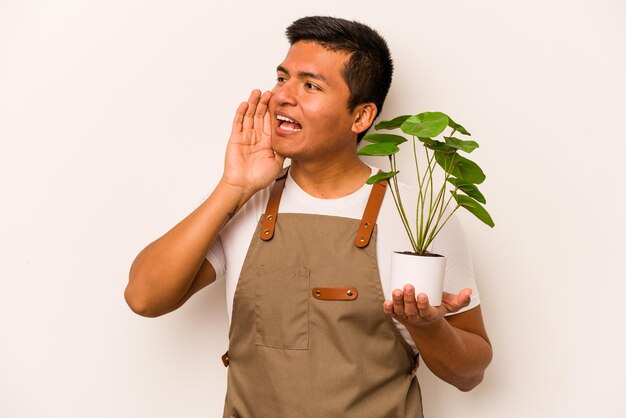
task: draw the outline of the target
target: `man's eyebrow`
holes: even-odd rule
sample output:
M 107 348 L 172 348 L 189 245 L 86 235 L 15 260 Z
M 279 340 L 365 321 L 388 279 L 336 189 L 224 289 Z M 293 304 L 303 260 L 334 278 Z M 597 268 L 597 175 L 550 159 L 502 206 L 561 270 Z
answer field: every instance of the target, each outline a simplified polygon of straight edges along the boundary
M 327 84 L 328 84 L 326 77 L 319 73 L 318 73 L 302 71 L 297 73 L 298 77 L 301 78 L 311 78 L 322 81 L 323 82 Z M 283 66 L 279 65 L 276 70 L 278 72 L 282 72 L 288 75 L 289 75 L 289 71 L 285 68 Z

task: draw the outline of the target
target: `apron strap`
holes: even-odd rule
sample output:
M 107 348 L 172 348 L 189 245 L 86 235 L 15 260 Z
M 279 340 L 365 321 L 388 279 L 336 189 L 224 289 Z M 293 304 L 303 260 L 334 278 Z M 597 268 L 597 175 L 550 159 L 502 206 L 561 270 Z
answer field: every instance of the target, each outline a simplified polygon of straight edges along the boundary
M 264 241 L 268 241 L 272 239 L 274 232 L 280 199 L 282 194 L 289 167 L 286 167 L 276 180 L 272 188 L 265 212 L 263 216 L 262 225 L 260 231 L 260 238 Z
M 382 181 L 374 184 L 371 191 L 355 240 L 355 245 L 360 248 L 366 247 L 369 243 L 379 212 L 386 191 L 387 181 Z
M 364 212 L 355 240 L 355 245 L 360 248 L 366 247 L 369 243 L 379 212 L 386 190 L 387 182 L 378 182 L 373 185 Z M 272 188 L 265 212 L 262 219 L 262 223 L 260 231 L 260 238 L 264 241 L 268 241 L 273 238 L 280 200 L 282 195 L 289 167 L 287 167 L 276 180 Z

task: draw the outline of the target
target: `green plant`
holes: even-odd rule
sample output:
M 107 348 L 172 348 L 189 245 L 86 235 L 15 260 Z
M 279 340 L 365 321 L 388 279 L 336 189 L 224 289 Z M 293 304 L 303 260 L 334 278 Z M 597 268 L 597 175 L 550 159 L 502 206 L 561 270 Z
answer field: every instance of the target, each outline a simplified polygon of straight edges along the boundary
M 455 133 L 472 136 L 466 129 L 441 112 L 424 112 L 414 116 L 406 115 L 378 123 L 375 127 L 375 131 L 400 129 L 404 133 L 412 136 L 413 153 L 417 180 L 418 192 L 415 214 L 415 234 L 413 232 L 405 211 L 399 189 L 397 177 L 396 154 L 400 150 L 399 145 L 408 141 L 404 136 L 387 133 L 372 133 L 365 136 L 363 140 L 373 143 L 362 148 L 356 154 L 370 156 L 388 156 L 390 164 L 390 171 L 378 173 L 367 180 L 368 185 L 381 181 L 388 181 L 393 198 L 415 253 L 419 255 L 426 255 L 428 247 L 457 209 L 463 207 L 490 227 L 495 226 L 492 218 L 482 205 L 486 203 L 485 198 L 476 185 L 485 181 L 485 175 L 480 167 L 472 161 L 460 155 L 459 152 L 470 153 L 480 145 L 474 141 L 461 139 L 454 137 Z M 443 179 L 441 186 L 437 186 L 434 177 L 437 165 L 443 169 Z M 423 145 L 425 161 L 420 162 L 418 156 L 418 144 Z M 449 127 L 452 133 L 443 137 L 443 141 L 435 139 Z M 453 199 L 455 203 L 454 208 L 448 209 Z

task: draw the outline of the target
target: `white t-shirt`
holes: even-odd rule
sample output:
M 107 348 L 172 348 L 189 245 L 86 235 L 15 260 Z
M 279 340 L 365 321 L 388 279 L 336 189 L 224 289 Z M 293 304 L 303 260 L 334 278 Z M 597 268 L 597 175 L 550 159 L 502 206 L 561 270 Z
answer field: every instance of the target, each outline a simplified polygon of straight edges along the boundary
M 254 195 L 223 229 L 206 256 L 214 268 L 218 277 L 225 277 L 228 317 L 231 318 L 234 295 L 241 269 L 251 241 L 261 216 L 265 210 L 271 186 Z M 479 296 L 474 277 L 473 268 L 461 226 L 454 215 L 436 237 L 429 251 L 447 256 L 444 291 L 456 294 L 464 288 L 472 288 L 471 303 L 457 314 L 480 305 Z M 365 185 L 352 194 L 336 199 L 322 199 L 311 196 L 301 189 L 289 174 L 285 184 L 279 207 L 279 213 L 291 213 L 316 214 L 361 219 L 371 191 L 371 185 Z M 377 258 L 383 292 L 386 299 L 391 300 L 390 275 L 391 254 L 395 251 L 410 251 L 411 246 L 389 189 L 383 201 L 377 221 Z M 400 184 L 400 192 L 405 208 L 414 207 L 417 197 L 417 188 Z M 405 327 L 396 321 L 396 325 L 411 347 L 417 352 L 416 346 Z M 374 173 L 379 170 L 372 168 Z

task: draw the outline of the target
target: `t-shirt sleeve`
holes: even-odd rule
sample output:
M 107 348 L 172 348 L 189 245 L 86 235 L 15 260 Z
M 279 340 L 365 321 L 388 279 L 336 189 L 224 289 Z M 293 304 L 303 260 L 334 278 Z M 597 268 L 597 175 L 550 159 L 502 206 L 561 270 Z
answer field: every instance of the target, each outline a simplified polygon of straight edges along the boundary
M 222 243 L 220 235 L 218 236 L 211 247 L 209 249 L 205 257 L 207 260 L 213 267 L 216 273 L 216 277 L 219 278 L 225 274 L 226 268 L 226 261 Z
M 471 301 L 469 305 L 455 313 L 456 314 L 472 309 L 480 304 L 480 297 L 475 279 L 471 257 L 462 226 L 457 216 L 453 215 L 443 228 L 433 243 L 433 252 L 446 255 L 447 259 L 446 264 L 444 291 L 455 294 L 459 293 L 462 289 L 467 288 L 472 289 Z

